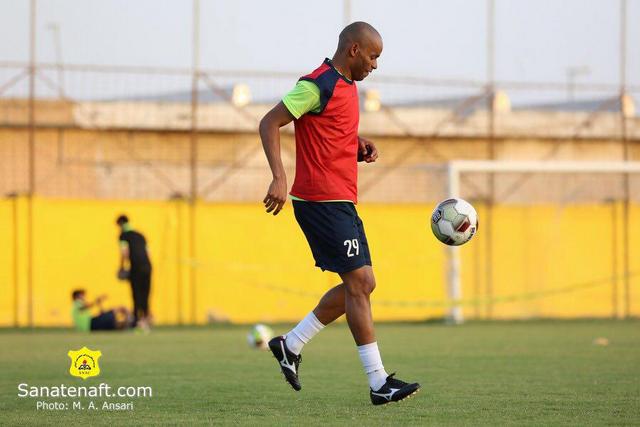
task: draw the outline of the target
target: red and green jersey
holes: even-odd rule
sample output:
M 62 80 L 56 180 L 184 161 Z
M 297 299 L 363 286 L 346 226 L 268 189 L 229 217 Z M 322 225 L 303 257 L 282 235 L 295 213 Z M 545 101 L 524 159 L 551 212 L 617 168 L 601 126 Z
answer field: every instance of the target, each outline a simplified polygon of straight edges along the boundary
M 347 200 L 357 204 L 357 168 L 359 103 L 356 83 L 342 76 L 334 67 L 329 59 L 325 59 L 322 65 L 311 73 L 301 78 L 295 88 L 282 101 L 295 118 L 294 122 L 296 146 L 296 173 L 294 183 L 290 193 L 292 197 L 310 201 Z

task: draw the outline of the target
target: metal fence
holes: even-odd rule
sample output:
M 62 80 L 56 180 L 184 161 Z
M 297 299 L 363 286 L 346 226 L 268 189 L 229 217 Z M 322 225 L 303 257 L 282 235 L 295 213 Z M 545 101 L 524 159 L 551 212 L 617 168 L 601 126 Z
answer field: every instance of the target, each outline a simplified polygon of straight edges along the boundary
M 189 51 L 191 64 L 178 67 L 94 64 L 63 61 L 59 39 L 60 27 L 43 25 L 56 17 L 49 5 L 33 0 L 21 3 L 28 42 L 18 58 L 0 58 L 0 195 L 25 196 L 27 265 L 29 288 L 33 278 L 33 196 L 90 200 L 188 200 L 190 242 L 196 241 L 196 202 L 259 202 L 271 180 L 256 130 L 260 117 L 310 69 L 281 72 L 258 70 L 235 70 L 203 66 L 203 23 L 212 16 L 221 22 L 227 17 L 210 15 L 214 1 L 182 5 L 193 20 L 182 49 Z M 636 67 L 637 41 L 627 35 L 640 9 L 637 2 L 601 3 L 604 11 L 615 7 L 619 21 L 609 29 L 618 37 L 611 66 L 619 70 L 617 83 L 583 83 L 584 67 L 568 67 L 565 80 L 547 81 L 501 78 L 496 40 L 511 40 L 508 34 L 496 32 L 505 16 L 499 12 L 514 7 L 507 2 L 489 0 L 472 4 L 486 11 L 483 40 L 473 45 L 487 66 L 483 76 L 443 78 L 423 73 L 390 73 L 382 68 L 359 86 L 361 97 L 361 132 L 376 139 L 382 155 L 380 163 L 359 169 L 361 201 L 388 204 L 433 202 L 447 196 L 446 164 L 452 160 L 587 160 L 636 161 L 640 156 L 640 120 L 634 103 L 639 99 L 640 87 L 627 70 Z M 610 175 L 603 179 L 579 173 L 559 176 L 541 173 L 469 173 L 461 177 L 464 197 L 488 205 L 487 223 L 491 228 L 491 207 L 502 205 L 552 204 L 561 210 L 566 204 L 620 203 L 619 226 L 625 260 L 623 274 L 629 275 L 629 206 L 640 198 L 638 176 Z M 358 18 L 370 2 L 335 1 L 332 15 L 336 24 Z M 290 127 L 283 132 L 283 160 L 290 180 L 294 173 L 295 149 Z M 51 29 L 54 41 L 49 62 L 38 57 Z M 491 239 L 486 239 L 486 270 L 499 261 L 491 258 Z M 192 286 L 196 286 L 195 266 L 190 268 Z M 195 264 L 195 251 L 191 247 L 187 257 Z M 406 9 L 423 7 L 423 2 L 413 2 Z M 540 5 L 553 16 L 552 4 Z M 585 24 L 565 21 L 568 28 Z M 451 59 L 434 57 L 434 64 Z M 219 39 L 221 44 L 233 44 L 233 40 Z M 429 37 L 420 33 L 406 37 Z M 472 52 L 457 52 L 460 57 Z

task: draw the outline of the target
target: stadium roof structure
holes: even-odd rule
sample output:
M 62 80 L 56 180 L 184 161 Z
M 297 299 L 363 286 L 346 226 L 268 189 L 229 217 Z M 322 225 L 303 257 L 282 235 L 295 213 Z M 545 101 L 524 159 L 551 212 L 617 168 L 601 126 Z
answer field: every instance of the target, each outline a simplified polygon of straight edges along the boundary
M 490 116 L 487 106 L 487 92 L 481 91 L 463 96 L 406 102 L 401 105 L 382 104 L 380 109 L 373 111 L 363 111 L 360 117 L 361 133 L 373 136 L 447 138 L 486 138 L 490 131 L 494 137 L 509 138 L 599 139 L 606 138 L 640 138 L 640 118 L 630 96 L 621 97 L 613 96 L 572 102 L 520 105 L 512 108 L 507 94 L 498 90 L 493 97 L 495 115 L 491 132 L 489 128 Z M 82 128 L 167 130 L 184 131 L 191 129 L 192 123 L 191 91 L 180 90 L 166 93 L 132 96 L 128 99 L 84 101 L 40 99 L 36 101 L 39 126 L 77 126 Z M 197 126 L 200 131 L 254 133 L 261 117 L 274 105 L 274 100 L 263 101 L 254 99 L 247 103 L 237 104 L 232 102 L 235 87 L 218 85 L 198 91 Z M 0 99 L 0 124 L 26 126 L 27 99 Z M 624 132 L 621 126 L 621 105 L 626 117 Z
M 192 98 L 192 92 L 189 90 L 183 90 L 181 91 L 173 91 L 150 94 L 135 95 L 124 97 L 112 98 L 107 101 L 130 101 L 170 103 L 190 103 Z M 197 99 L 200 104 L 211 104 L 228 102 L 232 99 L 233 95 L 234 86 L 220 86 L 217 90 L 205 89 L 201 89 L 197 91 Z M 252 94 L 251 103 L 258 104 L 268 104 L 278 102 L 274 97 L 257 97 Z
M 434 98 L 430 99 L 426 98 L 420 99 L 413 99 L 402 101 L 393 102 L 387 105 L 397 107 L 433 108 L 453 109 L 469 100 L 474 95 L 470 94 L 469 96 L 458 96 Z M 474 106 L 473 110 L 480 109 L 486 109 L 486 102 L 476 102 Z
M 625 95 L 627 101 L 623 102 L 618 94 L 585 99 L 548 101 L 542 102 L 526 102 L 512 101 L 510 93 L 497 88 L 494 96 L 499 105 L 495 105 L 497 111 L 525 111 L 548 112 L 587 113 L 601 112 L 616 113 L 622 110 L 631 108 L 631 113 L 626 116 L 631 117 L 640 115 L 640 109 L 634 107 L 638 105 L 630 94 Z M 385 107 L 406 109 L 404 108 L 430 109 L 455 111 L 455 115 L 458 120 L 464 120 L 478 112 L 485 112 L 488 108 L 488 100 L 485 90 L 460 95 L 429 98 L 425 97 L 391 101 L 385 101 L 384 96 L 380 100 Z M 280 97 L 273 94 L 249 90 L 256 81 L 252 81 L 250 85 L 215 84 L 197 91 L 198 104 L 213 104 L 229 102 L 233 99 L 235 89 L 240 86 L 244 86 L 250 93 L 250 103 L 255 105 L 266 104 L 273 105 L 279 101 Z M 175 90 L 173 91 L 136 95 L 107 99 L 101 101 L 116 102 L 147 102 L 170 103 L 190 103 L 192 98 L 192 90 Z M 361 89 L 361 97 L 363 101 L 369 91 L 366 87 Z M 365 102 L 361 102 L 361 110 L 365 111 Z
M 597 111 L 608 112 L 620 112 L 623 107 L 620 96 L 609 96 L 605 97 L 576 100 L 554 102 L 521 104 L 513 106 L 513 110 L 543 111 L 566 112 L 593 112 Z
M 487 99 L 483 94 L 479 93 L 466 96 L 457 96 L 440 98 L 426 99 L 418 99 L 394 102 L 385 105 L 395 108 L 416 108 L 429 109 L 456 110 L 456 115 L 458 119 L 463 119 L 471 116 L 474 112 L 487 110 Z
M 618 95 L 603 97 L 577 100 L 536 103 L 522 103 L 512 104 L 510 110 L 515 111 L 567 112 L 596 112 L 596 111 L 613 113 L 620 112 L 623 107 L 623 103 Z M 429 99 L 415 99 L 390 103 L 388 106 L 395 107 L 447 109 L 452 110 L 460 107 L 458 114 L 462 116 L 467 116 L 476 111 L 483 111 L 487 110 L 487 105 L 486 98 L 482 97 L 476 102 L 468 102 L 473 98 L 473 94 L 469 96 L 459 96 Z M 632 95 L 627 96 L 633 101 Z

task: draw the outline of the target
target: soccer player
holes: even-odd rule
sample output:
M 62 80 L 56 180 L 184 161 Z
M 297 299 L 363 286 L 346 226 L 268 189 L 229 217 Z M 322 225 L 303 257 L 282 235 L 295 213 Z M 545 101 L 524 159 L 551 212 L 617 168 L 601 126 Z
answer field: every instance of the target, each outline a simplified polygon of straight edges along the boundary
M 359 104 L 356 81 L 361 81 L 377 68 L 377 60 L 383 49 L 381 36 L 372 26 L 364 22 L 356 22 L 345 27 L 339 36 L 338 47 L 332 59 L 327 59 L 313 72 L 299 79 L 295 87 L 261 121 L 259 130 L 263 146 L 273 177 L 264 201 L 267 213 L 279 214 L 286 201 L 288 187 L 280 152 L 280 128 L 294 120 L 296 148 L 296 175 L 290 194 L 296 219 L 307 239 L 317 267 L 340 274 L 342 283 L 329 290 L 310 313 L 286 335 L 271 339 L 269 346 L 289 384 L 298 392 L 301 388 L 298 375 L 302 347 L 327 325 L 345 314 L 369 382 L 371 400 L 374 406 L 402 400 L 418 391 L 420 385 L 399 380 L 385 371 L 377 345 L 371 313 L 370 296 L 376 285 L 367 241 L 362 221 L 358 216 L 355 206 L 357 202 L 357 161 L 375 162 L 378 157 L 377 149 L 372 142 L 358 136 Z
M 103 295 L 96 298 L 94 302 L 88 302 L 86 299 L 86 293 L 84 289 L 78 289 L 72 292 L 73 307 L 72 308 L 72 316 L 74 324 L 77 330 L 83 332 L 102 330 L 119 330 L 126 329 L 130 324 L 129 317 L 129 313 L 125 307 L 117 307 L 111 310 L 104 310 L 102 306 L 102 301 L 107 297 Z M 98 316 L 92 317 L 90 309 L 95 306 L 98 308 L 100 312 Z
M 144 331 L 148 331 L 149 327 L 149 300 L 152 268 L 148 253 L 146 240 L 143 235 L 132 228 L 126 215 L 120 215 L 116 222 L 119 227 L 121 232 L 119 237 L 120 247 L 120 265 L 118 277 L 122 279 L 128 279 L 131 285 L 133 301 L 133 312 L 135 325 Z M 128 272 L 124 269 L 127 263 L 129 267 Z

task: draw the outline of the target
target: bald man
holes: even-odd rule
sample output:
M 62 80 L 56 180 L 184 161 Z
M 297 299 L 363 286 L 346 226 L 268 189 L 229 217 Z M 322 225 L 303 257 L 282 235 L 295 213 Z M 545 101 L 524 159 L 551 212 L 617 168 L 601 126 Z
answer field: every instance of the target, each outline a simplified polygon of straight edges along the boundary
M 296 169 L 295 180 L 289 193 L 297 222 L 306 236 L 317 267 L 339 274 L 343 282 L 329 290 L 314 309 L 291 331 L 270 341 L 269 346 L 287 380 L 296 392 L 301 389 L 298 374 L 302 347 L 327 325 L 345 314 L 369 382 L 371 403 L 378 405 L 401 400 L 417 392 L 421 385 L 399 380 L 385 371 L 376 341 L 369 297 L 376 286 L 369 249 L 362 221 L 357 214 L 357 161 L 371 163 L 377 161 L 378 153 L 374 143 L 358 135 L 359 105 L 356 81 L 361 81 L 377 68 L 377 61 L 383 49 L 382 37 L 372 26 L 364 22 L 356 22 L 347 26 L 339 35 L 338 46 L 332 59 L 327 59 L 313 72 L 300 78 L 296 85 L 261 121 L 259 128 L 263 146 L 273 177 L 264 201 L 266 212 L 277 216 L 287 200 L 287 180 L 280 153 L 280 128 L 294 120 L 296 148 Z

